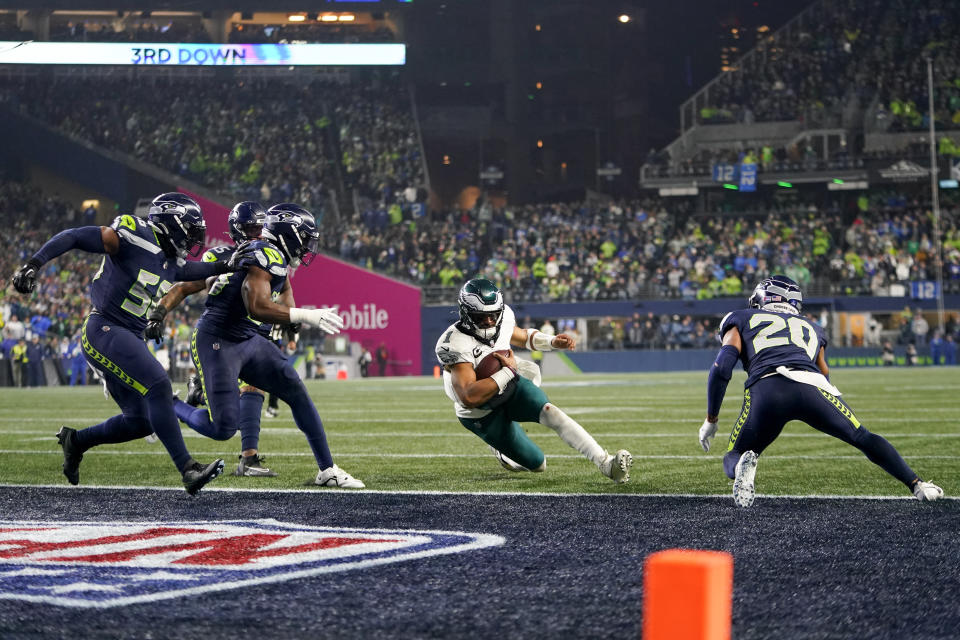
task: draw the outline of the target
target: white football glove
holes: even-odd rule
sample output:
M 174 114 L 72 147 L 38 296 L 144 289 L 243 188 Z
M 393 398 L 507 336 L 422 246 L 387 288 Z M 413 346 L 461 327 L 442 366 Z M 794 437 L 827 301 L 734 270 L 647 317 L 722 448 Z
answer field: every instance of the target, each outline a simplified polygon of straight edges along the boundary
M 716 434 L 718 427 L 718 423 L 705 420 L 699 430 L 699 441 L 701 446 L 705 452 L 709 452 L 711 444 L 711 440 Z
M 294 323 L 299 322 L 311 326 L 316 327 L 328 334 L 338 334 L 344 325 L 343 319 L 331 308 L 312 309 L 290 308 L 290 321 Z

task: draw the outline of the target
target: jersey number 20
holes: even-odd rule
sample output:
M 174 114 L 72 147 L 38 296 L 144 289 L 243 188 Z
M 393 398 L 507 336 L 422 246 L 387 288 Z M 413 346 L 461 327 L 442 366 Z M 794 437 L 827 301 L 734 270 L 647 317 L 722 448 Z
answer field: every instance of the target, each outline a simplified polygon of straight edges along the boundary
M 781 346 L 791 343 L 804 350 L 812 361 L 816 356 L 818 341 L 816 332 L 810 323 L 798 317 L 791 317 L 786 320 L 780 316 L 771 314 L 755 314 L 750 319 L 750 329 L 755 328 L 759 325 L 767 324 L 758 331 L 753 341 L 754 352 L 758 353 L 762 350 L 770 347 Z M 789 328 L 789 337 L 773 335 Z

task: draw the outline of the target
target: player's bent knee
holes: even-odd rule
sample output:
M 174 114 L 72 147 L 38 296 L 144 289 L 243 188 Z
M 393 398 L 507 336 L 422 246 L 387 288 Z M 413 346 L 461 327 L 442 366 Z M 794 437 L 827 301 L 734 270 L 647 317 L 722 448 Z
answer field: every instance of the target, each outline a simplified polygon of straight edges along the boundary
M 538 473 L 543 472 L 545 471 L 547 464 L 545 457 L 543 461 L 538 467 L 530 469 L 530 471 Z
M 249 385 L 243 385 L 240 390 L 241 393 L 253 393 L 261 396 L 265 395 L 263 391 L 253 386 Z

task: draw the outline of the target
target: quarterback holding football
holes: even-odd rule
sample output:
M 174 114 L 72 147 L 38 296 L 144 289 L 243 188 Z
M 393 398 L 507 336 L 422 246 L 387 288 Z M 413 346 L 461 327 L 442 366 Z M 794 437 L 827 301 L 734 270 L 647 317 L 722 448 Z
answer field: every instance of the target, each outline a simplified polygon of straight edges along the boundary
M 611 455 L 580 425 L 551 402 L 540 388 L 540 372 L 535 363 L 514 357 L 511 346 L 540 351 L 575 348 L 575 340 L 566 334 L 551 336 L 534 329 L 517 328 L 513 310 L 504 303 L 502 292 L 488 279 L 476 278 L 468 281 L 461 289 L 458 296 L 459 320 L 446 329 L 437 342 L 435 352 L 443 368 L 444 391 L 454 404 L 455 412 L 461 424 L 489 445 L 502 465 L 508 470 L 542 472 L 546 467 L 546 459 L 541 449 L 531 441 L 518 422 L 536 422 L 554 430 L 563 441 L 581 453 L 598 467 L 602 474 L 617 483 L 628 482 L 632 462 L 631 453 L 622 449 Z

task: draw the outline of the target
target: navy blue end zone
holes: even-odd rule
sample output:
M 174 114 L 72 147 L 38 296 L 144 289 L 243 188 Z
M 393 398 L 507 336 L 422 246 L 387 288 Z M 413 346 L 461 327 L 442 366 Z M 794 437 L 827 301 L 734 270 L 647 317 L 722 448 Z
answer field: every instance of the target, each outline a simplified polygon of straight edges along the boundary
M 196 500 L 174 491 L 1 487 L 0 508 L 4 520 L 188 523 L 269 518 L 307 526 L 363 529 L 463 531 L 504 537 L 503 545 L 285 581 L 97 610 L 0 599 L 0 638 L 57 637 L 69 630 L 74 637 L 141 637 L 152 631 L 166 637 L 238 636 L 248 629 L 266 637 L 410 638 L 433 637 L 636 637 L 640 620 L 643 558 L 653 551 L 675 547 L 727 550 L 735 555 L 733 634 L 736 638 L 804 637 L 953 638 L 960 623 L 955 597 L 960 591 L 960 569 L 955 556 L 956 533 L 960 528 L 960 501 L 948 500 L 926 505 L 910 500 L 847 500 L 761 499 L 749 510 L 736 510 L 729 499 L 626 496 L 409 495 L 336 492 L 276 493 L 207 492 Z

